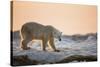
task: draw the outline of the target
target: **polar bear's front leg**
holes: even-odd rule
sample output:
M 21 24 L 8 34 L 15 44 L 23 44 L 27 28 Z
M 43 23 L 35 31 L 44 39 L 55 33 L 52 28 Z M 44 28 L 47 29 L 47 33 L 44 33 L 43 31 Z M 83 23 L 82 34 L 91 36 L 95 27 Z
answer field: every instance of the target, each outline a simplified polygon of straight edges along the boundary
M 40 46 L 42 46 L 42 50 L 45 51 L 46 51 L 46 46 L 47 42 L 44 38 L 42 41 L 42 45 Z
M 42 45 L 42 50 L 45 51 L 46 51 L 46 46 L 48 41 L 48 37 L 47 36 L 43 34 L 42 37 L 42 43 L 41 47 Z
M 57 52 L 58 52 L 60 51 L 56 49 L 54 42 L 54 38 L 52 37 L 50 37 L 49 40 L 49 44 L 52 49 Z

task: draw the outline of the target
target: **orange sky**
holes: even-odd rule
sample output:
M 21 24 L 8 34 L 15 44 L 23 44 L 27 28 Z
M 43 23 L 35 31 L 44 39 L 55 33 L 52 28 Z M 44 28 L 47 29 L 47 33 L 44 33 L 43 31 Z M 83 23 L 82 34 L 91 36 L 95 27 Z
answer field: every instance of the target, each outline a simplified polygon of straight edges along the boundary
M 97 32 L 97 7 L 92 5 L 91 6 L 89 5 L 80 5 L 70 4 L 66 4 L 50 3 L 46 3 L 36 2 L 26 1 L 28 2 L 22 1 L 17 1 L 13 3 L 13 31 L 20 30 L 21 26 L 25 23 L 28 22 L 33 21 L 46 25 L 51 25 L 63 32 L 63 33 L 68 35 L 77 34 L 84 34 L 93 32 L 93 33 Z

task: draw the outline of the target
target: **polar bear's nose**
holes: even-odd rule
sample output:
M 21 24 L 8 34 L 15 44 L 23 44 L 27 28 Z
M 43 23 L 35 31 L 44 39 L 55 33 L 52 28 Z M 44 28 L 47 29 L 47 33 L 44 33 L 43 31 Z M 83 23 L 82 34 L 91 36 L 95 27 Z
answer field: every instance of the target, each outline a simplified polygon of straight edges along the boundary
M 59 38 L 59 41 L 61 41 L 61 38 Z

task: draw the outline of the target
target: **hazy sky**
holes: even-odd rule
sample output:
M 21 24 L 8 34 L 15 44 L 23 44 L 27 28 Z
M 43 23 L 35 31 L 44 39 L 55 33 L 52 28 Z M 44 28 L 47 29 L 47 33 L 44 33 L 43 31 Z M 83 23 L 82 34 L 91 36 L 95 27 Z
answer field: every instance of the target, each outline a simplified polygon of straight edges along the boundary
M 63 33 L 68 35 L 77 34 L 84 34 L 93 32 L 93 33 L 97 32 L 97 7 L 92 5 L 91 6 L 89 5 L 81 5 L 69 4 L 65 4 L 49 3 L 33 2 L 32 2 L 17 1 L 13 3 L 13 31 L 20 30 L 22 25 L 27 22 L 33 21 L 34 23 L 34 21 L 41 24 L 46 25 L 51 25 L 63 32 Z

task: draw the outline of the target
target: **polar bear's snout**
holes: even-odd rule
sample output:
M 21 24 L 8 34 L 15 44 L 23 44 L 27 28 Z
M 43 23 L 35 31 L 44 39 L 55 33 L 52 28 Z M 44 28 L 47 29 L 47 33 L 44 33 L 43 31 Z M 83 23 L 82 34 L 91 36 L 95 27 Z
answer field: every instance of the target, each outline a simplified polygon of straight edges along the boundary
M 60 42 L 61 40 L 62 32 L 60 32 L 59 39 Z
M 61 41 L 61 38 L 59 38 L 59 41 Z

